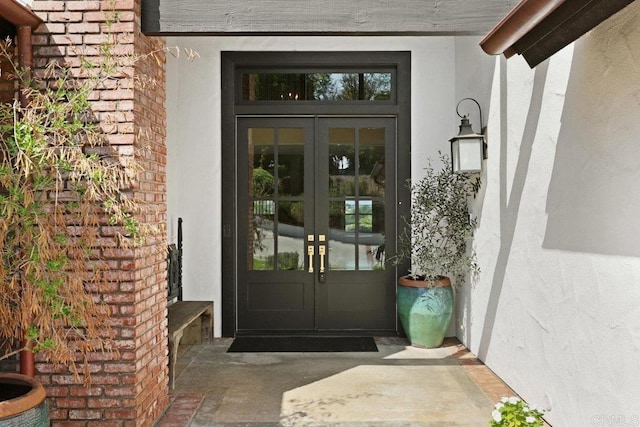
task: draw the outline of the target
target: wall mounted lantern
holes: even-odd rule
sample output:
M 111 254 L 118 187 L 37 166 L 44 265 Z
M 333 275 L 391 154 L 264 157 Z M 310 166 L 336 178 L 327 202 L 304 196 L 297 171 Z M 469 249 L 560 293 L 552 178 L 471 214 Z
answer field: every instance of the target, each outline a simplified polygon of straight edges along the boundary
M 452 169 L 453 173 L 471 173 L 480 172 L 482 169 L 483 160 L 486 159 L 484 134 L 475 134 L 467 116 L 459 114 L 459 107 L 462 102 L 467 100 L 472 101 L 477 105 L 480 113 L 480 120 L 481 132 L 483 132 L 482 125 L 482 112 L 479 104 L 474 98 L 464 98 L 456 105 L 456 113 L 461 119 L 461 123 L 459 127 L 459 134 L 450 140 L 451 146 L 451 151 Z

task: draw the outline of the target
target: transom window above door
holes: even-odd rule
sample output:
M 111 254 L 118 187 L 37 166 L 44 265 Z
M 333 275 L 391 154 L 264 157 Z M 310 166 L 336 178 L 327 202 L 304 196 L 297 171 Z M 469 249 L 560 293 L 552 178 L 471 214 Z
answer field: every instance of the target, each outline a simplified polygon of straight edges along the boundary
M 395 72 L 391 69 L 373 70 L 375 69 L 359 70 L 352 69 L 344 70 L 277 70 L 241 70 L 241 87 L 240 102 L 308 101 L 315 102 L 395 102 Z

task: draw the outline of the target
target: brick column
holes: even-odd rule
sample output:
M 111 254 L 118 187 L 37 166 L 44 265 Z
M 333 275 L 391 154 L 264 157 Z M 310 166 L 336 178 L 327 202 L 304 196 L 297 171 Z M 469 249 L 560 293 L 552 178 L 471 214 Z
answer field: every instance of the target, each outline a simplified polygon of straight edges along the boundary
M 110 304 L 119 357 L 100 353 L 90 355 L 90 369 L 92 373 L 92 387 L 86 388 L 77 383 L 72 375 L 47 364 L 38 364 L 38 378 L 45 384 L 50 398 L 52 424 L 63 426 L 150 426 L 168 405 L 168 391 L 166 301 L 166 242 L 163 234 L 135 249 L 116 248 L 114 228 L 104 224 L 100 230 L 104 243 L 100 251 L 110 266 L 107 285 L 98 289 L 104 300 Z M 165 175 L 166 157 L 165 72 L 164 55 L 142 59 L 127 70 L 127 77 L 101 88 L 93 98 L 93 112 L 109 133 L 109 141 L 123 157 L 136 156 L 145 169 L 134 191 L 149 206 L 149 212 L 139 219 L 144 222 L 164 226 L 166 219 L 166 186 Z M 77 68 L 80 54 L 90 57 L 101 54 L 99 47 L 110 31 L 118 34 L 117 54 L 143 54 L 162 49 L 165 39 L 144 37 L 140 32 L 140 0 L 94 1 L 90 0 L 46 1 L 36 0 L 31 7 L 46 23 L 34 33 L 35 70 L 43 67 L 52 59 L 62 60 Z M 109 28 L 106 24 L 115 5 L 119 20 Z M 136 84 L 143 76 L 145 81 L 155 81 L 155 86 Z

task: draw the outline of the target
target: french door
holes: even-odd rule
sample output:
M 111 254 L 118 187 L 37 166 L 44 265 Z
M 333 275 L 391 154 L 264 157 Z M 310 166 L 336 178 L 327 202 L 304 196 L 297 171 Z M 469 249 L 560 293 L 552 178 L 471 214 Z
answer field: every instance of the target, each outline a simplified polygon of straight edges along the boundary
M 395 294 L 396 273 L 394 266 L 385 261 L 394 253 L 397 223 L 396 204 L 396 119 L 391 117 L 307 117 L 237 117 L 236 165 L 237 177 L 237 331 L 245 332 L 396 331 Z

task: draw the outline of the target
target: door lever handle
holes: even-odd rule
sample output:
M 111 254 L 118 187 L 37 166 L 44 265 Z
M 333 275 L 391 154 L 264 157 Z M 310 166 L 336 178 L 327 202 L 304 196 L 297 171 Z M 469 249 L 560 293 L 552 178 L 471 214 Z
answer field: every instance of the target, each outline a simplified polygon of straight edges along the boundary
M 315 249 L 313 245 L 309 245 L 307 248 L 307 252 L 309 260 L 309 266 L 308 271 L 309 273 L 313 273 L 314 271 L 313 264 L 313 260 Z
M 320 266 L 319 273 L 322 274 L 325 272 L 325 262 L 326 246 L 324 245 L 320 245 L 318 249 L 319 249 L 320 261 Z
M 326 280 L 325 265 L 326 245 L 319 245 L 320 265 L 319 271 L 318 278 L 319 283 L 325 283 Z

